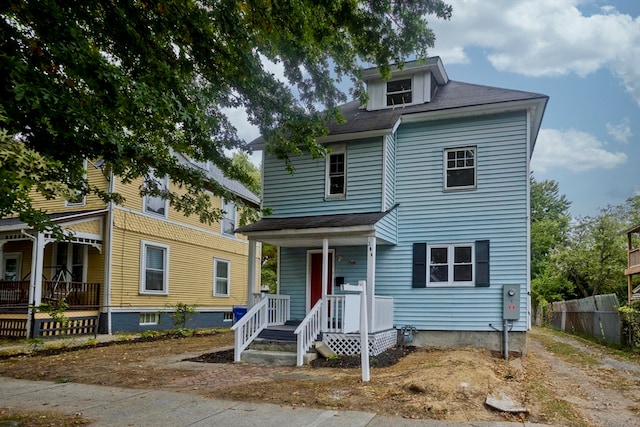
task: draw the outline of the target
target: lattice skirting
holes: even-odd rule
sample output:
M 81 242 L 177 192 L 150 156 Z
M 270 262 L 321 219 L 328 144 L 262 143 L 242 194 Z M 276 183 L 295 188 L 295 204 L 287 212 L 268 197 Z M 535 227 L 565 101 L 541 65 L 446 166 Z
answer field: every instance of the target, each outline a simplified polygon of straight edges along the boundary
M 355 355 L 360 354 L 360 334 L 324 333 L 322 341 L 326 345 L 338 355 Z M 394 328 L 390 330 L 369 334 L 368 339 L 369 353 L 374 356 L 380 354 L 397 344 L 397 332 Z
M 27 318 L 26 314 L 24 315 L 0 315 L 0 336 L 4 337 L 19 338 L 26 338 L 27 334 L 26 330 Z
M 67 315 L 69 320 L 68 324 L 65 328 L 61 323 L 54 320 L 50 316 L 45 316 L 41 313 L 37 313 L 34 325 L 34 337 L 49 337 L 65 335 L 83 335 L 96 334 L 98 325 L 98 312 L 90 313 L 75 313 Z

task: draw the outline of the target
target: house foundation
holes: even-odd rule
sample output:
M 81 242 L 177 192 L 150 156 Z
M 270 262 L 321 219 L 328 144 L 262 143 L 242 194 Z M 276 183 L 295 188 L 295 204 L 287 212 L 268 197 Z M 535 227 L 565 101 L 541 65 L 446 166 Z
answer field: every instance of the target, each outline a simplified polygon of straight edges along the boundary
M 485 348 L 492 351 L 503 352 L 502 341 L 503 337 L 502 332 L 492 331 L 416 331 L 413 336 L 413 340 L 412 344 L 418 347 L 465 347 L 469 346 Z M 526 332 L 509 332 L 508 339 L 509 352 L 520 352 L 524 357 L 527 353 L 527 344 L 528 338 Z

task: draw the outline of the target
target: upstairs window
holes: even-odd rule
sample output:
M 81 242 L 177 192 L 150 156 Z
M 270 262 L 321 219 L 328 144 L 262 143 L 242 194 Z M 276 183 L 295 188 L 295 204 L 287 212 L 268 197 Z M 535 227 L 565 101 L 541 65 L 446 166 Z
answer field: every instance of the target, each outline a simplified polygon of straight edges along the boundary
M 221 227 L 223 233 L 226 234 L 233 235 L 236 227 L 236 216 L 237 218 L 236 206 L 234 202 L 230 201 L 223 200 L 222 205 L 223 215 Z
M 72 196 L 67 200 L 65 202 L 65 206 L 67 207 L 80 206 L 84 206 L 86 203 L 86 197 L 82 190 L 76 190 Z M 87 178 L 86 174 L 87 166 L 87 162 L 86 158 L 83 162 L 84 176 L 85 180 Z
M 471 189 L 476 188 L 476 147 L 465 147 L 461 148 L 445 149 L 444 156 L 445 175 L 444 177 L 446 190 L 457 189 Z
M 168 200 L 158 195 L 153 195 L 147 194 L 144 198 L 144 213 L 162 217 L 167 217 L 168 207 Z M 159 192 L 166 192 L 168 189 L 168 177 L 158 177 L 153 170 L 151 170 L 150 179 L 144 184 L 149 188 L 155 185 Z
M 327 198 L 344 198 L 346 194 L 346 154 L 344 146 L 339 146 L 337 147 L 332 147 L 331 153 L 327 155 L 326 165 L 327 173 L 326 178 Z
M 407 79 L 395 80 L 386 83 L 386 106 L 400 106 L 412 103 L 412 82 L 411 77 Z

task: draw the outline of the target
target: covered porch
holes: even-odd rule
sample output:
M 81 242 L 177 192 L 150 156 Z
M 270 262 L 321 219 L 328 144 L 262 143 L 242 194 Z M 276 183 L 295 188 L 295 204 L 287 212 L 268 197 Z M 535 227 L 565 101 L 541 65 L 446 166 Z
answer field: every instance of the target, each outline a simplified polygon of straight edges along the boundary
M 396 344 L 398 335 L 393 323 L 393 298 L 376 294 L 375 285 L 376 253 L 379 244 L 389 245 L 394 243 L 380 236 L 375 225 L 390 212 L 377 212 L 365 214 L 335 215 L 281 219 L 264 219 L 257 223 L 236 230 L 250 237 L 250 260 L 256 259 L 251 255 L 255 249 L 257 240 L 278 246 L 278 272 L 285 268 L 306 279 L 285 281 L 279 273 L 278 280 L 278 295 L 264 294 L 249 301 L 249 312 L 231 328 L 235 331 L 235 361 L 241 360 L 241 354 L 264 330 L 289 327 L 296 343 L 296 365 L 301 366 L 305 355 L 319 340 L 337 354 L 360 354 L 361 320 L 364 315 L 366 319 L 369 352 L 375 356 Z M 256 265 L 250 262 L 249 271 L 248 291 L 251 296 L 256 290 Z M 300 254 L 298 261 L 282 256 L 284 250 Z M 365 302 L 361 302 L 361 291 L 354 284 L 359 283 L 364 288 Z M 352 254 L 358 261 L 343 258 L 342 252 Z
M 0 220 L 0 311 L 0 336 L 18 338 L 44 337 L 65 334 L 71 335 L 96 333 L 102 294 L 102 277 L 104 273 L 104 258 L 102 254 L 102 224 L 105 212 L 99 211 L 52 215 L 51 219 L 62 227 L 64 239 L 58 240 L 50 231 L 37 232 L 15 218 Z M 66 325 L 54 320 L 46 308 L 55 309 L 62 308 Z

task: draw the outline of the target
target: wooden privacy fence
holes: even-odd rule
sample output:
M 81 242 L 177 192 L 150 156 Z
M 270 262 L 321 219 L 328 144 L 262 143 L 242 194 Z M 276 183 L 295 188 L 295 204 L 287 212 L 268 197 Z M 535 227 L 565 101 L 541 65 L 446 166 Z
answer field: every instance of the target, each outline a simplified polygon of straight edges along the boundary
M 615 294 L 593 296 L 581 299 L 557 302 L 551 303 L 551 311 L 550 315 L 552 328 L 571 333 L 579 333 L 591 335 L 603 341 L 617 344 L 621 344 L 621 322 L 618 310 L 618 300 Z

